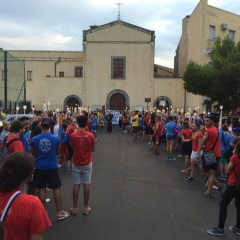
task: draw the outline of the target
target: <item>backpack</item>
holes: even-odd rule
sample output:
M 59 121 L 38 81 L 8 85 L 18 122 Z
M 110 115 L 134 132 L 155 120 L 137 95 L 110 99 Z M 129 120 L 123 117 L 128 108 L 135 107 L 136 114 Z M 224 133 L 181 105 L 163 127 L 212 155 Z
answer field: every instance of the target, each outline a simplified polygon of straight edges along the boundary
M 7 136 L 6 136 L 3 141 L 2 146 L 0 150 L 0 166 L 1 168 L 5 160 L 9 154 L 8 148 L 10 145 L 12 143 L 16 141 L 20 141 L 20 139 L 19 138 L 15 138 L 11 139 L 8 143 L 6 143 L 7 139 Z
M 177 136 L 179 133 L 178 124 L 176 122 L 174 125 L 174 131 L 173 131 L 175 136 Z

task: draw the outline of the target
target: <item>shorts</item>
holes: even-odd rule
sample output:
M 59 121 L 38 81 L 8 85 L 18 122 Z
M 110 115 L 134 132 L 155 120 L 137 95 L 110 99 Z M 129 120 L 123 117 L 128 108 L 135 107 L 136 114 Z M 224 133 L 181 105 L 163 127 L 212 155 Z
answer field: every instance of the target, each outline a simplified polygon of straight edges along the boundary
M 138 131 L 138 127 L 133 127 L 133 133 L 137 133 Z
M 148 129 L 148 134 L 151 135 L 155 134 L 154 133 L 154 130 L 151 128 Z
M 197 161 L 201 161 L 201 157 L 202 157 L 203 151 L 200 151 L 200 156 L 198 159 L 197 156 L 197 152 L 192 150 L 191 157 L 192 160 Z
M 89 184 L 91 183 L 92 167 L 92 162 L 87 165 L 83 166 L 74 166 L 76 165 L 72 164 L 72 183 L 75 184 Z
M 182 142 L 182 155 L 186 155 L 191 156 L 192 150 L 192 141 L 188 141 L 190 142 Z
M 210 170 L 215 170 L 216 171 L 218 167 L 218 165 L 219 164 L 215 163 L 211 165 L 206 165 L 204 158 L 202 156 L 201 160 L 202 158 L 202 169 L 206 171 L 207 172 Z M 217 160 L 218 162 L 218 159 Z
M 55 189 L 59 188 L 62 184 L 61 183 L 60 177 L 58 171 L 58 169 L 35 169 L 34 171 L 33 180 L 33 184 L 32 182 L 33 187 L 41 189 L 46 187 L 54 190 Z
M 167 136 L 166 134 L 166 139 L 169 140 L 170 140 L 174 139 L 174 135 L 170 134 L 168 134 Z
M 221 152 L 221 156 L 219 162 L 221 164 L 227 165 L 229 162 L 229 161 L 226 157 L 225 153 L 223 152 Z

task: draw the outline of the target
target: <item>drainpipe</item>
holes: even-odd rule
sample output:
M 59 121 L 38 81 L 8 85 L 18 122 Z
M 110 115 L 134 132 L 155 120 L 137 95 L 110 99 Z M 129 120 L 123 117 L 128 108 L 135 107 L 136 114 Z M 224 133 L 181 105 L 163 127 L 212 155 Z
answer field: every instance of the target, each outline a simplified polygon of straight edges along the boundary
M 56 62 L 55 63 L 55 78 L 56 76 L 56 65 L 61 61 L 61 57 L 58 58 L 60 59 Z

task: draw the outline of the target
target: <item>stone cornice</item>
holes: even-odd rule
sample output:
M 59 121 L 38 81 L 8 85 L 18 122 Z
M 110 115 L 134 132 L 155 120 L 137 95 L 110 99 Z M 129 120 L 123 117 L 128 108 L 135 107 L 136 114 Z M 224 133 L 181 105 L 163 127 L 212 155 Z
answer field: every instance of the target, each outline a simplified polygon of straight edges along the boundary
M 86 41 L 86 35 L 91 33 L 95 32 L 111 27 L 118 25 L 126 26 L 126 27 L 145 33 L 151 35 L 151 41 L 155 41 L 155 31 L 152 31 L 135 25 L 119 20 L 118 20 L 100 26 L 96 26 L 93 28 L 88 30 L 84 30 L 83 33 L 83 41 Z

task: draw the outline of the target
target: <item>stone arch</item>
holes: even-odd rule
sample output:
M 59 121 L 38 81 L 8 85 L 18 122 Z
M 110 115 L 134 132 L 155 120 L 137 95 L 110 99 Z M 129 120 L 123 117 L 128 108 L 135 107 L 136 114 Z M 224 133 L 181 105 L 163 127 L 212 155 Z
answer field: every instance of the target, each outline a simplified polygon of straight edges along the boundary
M 107 95 L 106 102 L 106 109 L 110 109 L 110 104 L 111 98 L 113 95 L 119 93 L 117 94 L 122 94 L 124 97 L 126 101 L 126 108 L 129 109 L 130 103 L 129 97 L 127 93 L 125 91 L 118 89 L 116 89 L 112 91 Z
M 74 103 L 80 105 L 78 106 L 82 106 L 82 101 L 78 96 L 74 95 L 70 95 L 64 99 L 63 106 L 64 111 L 65 111 L 67 107 L 66 106 L 68 105 L 69 101 L 73 100 Z
M 165 100 L 166 104 L 165 107 L 168 107 L 169 110 L 172 105 L 172 103 L 171 99 L 167 98 L 169 97 L 163 96 L 159 96 L 161 97 L 156 98 L 153 104 L 153 107 L 160 108 L 160 105 L 159 104 L 161 100 Z

